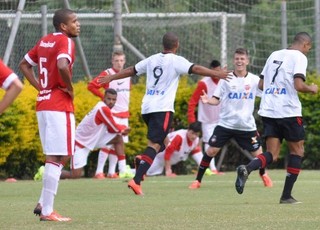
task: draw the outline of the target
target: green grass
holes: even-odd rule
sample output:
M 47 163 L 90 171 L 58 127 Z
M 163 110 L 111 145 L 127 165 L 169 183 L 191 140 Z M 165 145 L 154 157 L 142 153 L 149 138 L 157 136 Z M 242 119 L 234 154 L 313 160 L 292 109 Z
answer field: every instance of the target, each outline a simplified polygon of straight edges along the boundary
M 194 175 L 180 176 L 175 178 L 157 177 L 148 177 L 143 183 L 144 197 L 136 196 L 127 187 L 126 180 L 118 179 L 95 180 L 91 179 L 65 180 L 60 181 L 59 190 L 55 202 L 55 208 L 60 214 L 72 217 L 72 222 L 65 223 L 49 222 L 40 222 L 38 217 L 33 216 L 33 209 L 37 202 L 42 185 L 41 182 L 27 181 L 19 181 L 15 183 L 0 182 L 0 229 L 136 229 L 223 229 L 227 230 L 236 229 L 308 229 L 320 229 L 320 222 L 319 187 L 320 183 L 318 171 L 302 171 L 294 188 L 293 196 L 304 203 L 295 205 L 280 205 L 279 200 L 283 186 L 285 174 L 285 170 L 270 170 L 269 174 L 273 180 L 274 184 L 273 188 L 265 188 L 258 176 L 258 172 L 253 172 L 247 182 L 245 190 L 242 195 L 237 194 L 234 188 L 235 172 L 228 172 L 222 176 L 205 176 L 201 188 L 197 190 L 189 190 L 188 186 L 194 179 Z

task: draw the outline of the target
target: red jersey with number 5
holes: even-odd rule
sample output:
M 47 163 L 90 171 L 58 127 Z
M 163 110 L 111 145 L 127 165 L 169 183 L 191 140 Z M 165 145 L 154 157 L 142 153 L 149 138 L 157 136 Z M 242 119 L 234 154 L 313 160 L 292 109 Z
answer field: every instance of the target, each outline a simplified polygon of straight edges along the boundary
M 72 99 L 68 93 L 64 92 L 61 88 L 65 88 L 66 86 L 62 79 L 57 66 L 58 59 L 63 58 L 67 58 L 69 61 L 69 68 L 72 76 L 72 68 L 75 57 L 75 46 L 73 40 L 62 33 L 59 32 L 50 34 L 41 38 L 33 48 L 25 55 L 25 59 L 33 66 L 38 65 L 38 78 L 40 89 L 40 91 L 37 97 L 36 111 L 41 111 L 45 110 L 54 111 L 61 111 L 72 112 L 74 111 L 74 107 Z

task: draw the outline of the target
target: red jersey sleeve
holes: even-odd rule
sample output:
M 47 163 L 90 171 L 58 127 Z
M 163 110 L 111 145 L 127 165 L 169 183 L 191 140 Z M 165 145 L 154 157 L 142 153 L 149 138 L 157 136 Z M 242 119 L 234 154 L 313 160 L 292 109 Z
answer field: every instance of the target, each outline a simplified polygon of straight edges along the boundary
M 9 86 L 13 80 L 16 76 L 10 68 L 5 65 L 1 59 L 0 60 L 0 87 L 1 87 L 6 90 Z
M 104 106 L 99 109 L 96 115 L 95 120 L 96 124 L 101 124 L 102 122 L 105 126 L 106 125 L 108 132 L 113 133 L 121 133 L 124 129 L 128 128 L 125 125 L 117 124 L 113 118 L 112 113 L 109 107 L 105 106 Z
M 175 151 L 179 151 L 182 143 L 182 137 L 180 135 L 176 135 L 171 141 L 167 147 L 165 151 L 164 159 L 166 160 L 170 160 L 171 157 L 174 152 Z
M 202 96 L 202 91 L 203 89 L 206 93 L 207 92 L 207 88 L 204 82 L 200 81 L 199 81 L 197 86 L 190 99 L 189 98 L 188 107 L 187 115 L 188 123 L 190 124 L 196 121 L 196 108 L 199 102 L 200 98 L 201 94 Z
M 107 89 L 109 87 L 109 83 L 105 84 L 99 84 L 98 81 L 99 77 L 106 76 L 108 75 L 106 71 L 103 71 L 96 77 L 91 81 L 88 84 L 87 89 L 95 95 L 101 98 L 102 101 L 105 94 L 101 92 L 101 88 Z

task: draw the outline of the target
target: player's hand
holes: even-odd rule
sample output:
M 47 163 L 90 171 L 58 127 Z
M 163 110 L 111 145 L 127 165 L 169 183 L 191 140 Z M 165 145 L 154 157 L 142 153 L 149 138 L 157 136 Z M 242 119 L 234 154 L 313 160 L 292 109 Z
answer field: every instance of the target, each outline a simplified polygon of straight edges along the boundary
M 131 130 L 131 129 L 132 128 L 128 127 L 122 131 L 121 134 L 125 136 L 128 135 Z
M 232 70 L 228 70 L 226 65 L 225 67 L 221 68 L 222 69 L 217 71 L 220 72 L 218 76 L 220 79 L 223 79 L 227 81 L 232 78 L 232 72 L 233 72 Z
M 113 75 L 108 75 L 104 76 L 99 76 L 97 81 L 100 85 L 105 84 L 106 84 L 112 81 L 112 80 L 111 76 Z
M 311 89 L 311 94 L 316 94 L 318 91 L 318 85 L 317 85 L 313 83 L 310 85 Z
M 66 88 L 58 87 L 59 89 L 68 94 L 69 94 L 73 101 L 74 98 L 74 95 L 73 90 L 69 90 Z
M 178 176 L 174 173 L 169 173 L 167 174 L 166 172 L 166 176 L 169 177 L 175 177 Z
M 208 103 L 209 99 L 207 94 L 203 89 L 202 92 L 203 93 L 200 97 L 203 103 L 206 104 Z

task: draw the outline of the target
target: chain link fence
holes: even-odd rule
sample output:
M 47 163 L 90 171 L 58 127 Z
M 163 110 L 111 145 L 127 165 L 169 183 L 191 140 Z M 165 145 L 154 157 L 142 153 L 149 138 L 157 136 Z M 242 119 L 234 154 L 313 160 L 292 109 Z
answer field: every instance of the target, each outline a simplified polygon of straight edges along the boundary
M 122 8 L 122 36 L 145 57 L 162 50 L 161 39 L 163 34 L 169 30 L 174 31 L 179 35 L 181 47 L 179 53 L 193 62 L 207 66 L 213 58 L 218 59 L 232 68 L 232 54 L 236 47 L 243 46 L 248 49 L 251 57 L 251 71 L 259 74 L 267 57 L 272 51 L 283 47 L 284 27 L 287 34 L 289 45 L 296 32 L 306 31 L 316 38 L 317 14 L 317 0 L 293 0 L 286 2 L 286 8 L 282 9 L 284 1 L 237 1 L 205 0 L 201 1 L 191 0 L 177 0 L 173 1 L 165 0 L 122 0 L 121 4 Z M 69 0 L 70 7 L 77 12 L 81 26 L 81 33 L 80 38 L 91 75 L 95 76 L 111 64 L 111 54 L 113 50 L 114 38 L 113 0 L 94 0 L 90 1 L 82 0 Z M 18 64 L 23 56 L 35 43 L 42 35 L 40 7 L 46 4 L 48 13 L 48 33 L 53 32 L 52 15 L 55 10 L 64 7 L 63 1 L 51 1 L 31 0 L 26 2 L 15 41 L 8 64 L 18 73 Z M 0 43 L 0 56 L 4 55 L 15 15 L 15 11 L 19 1 L 7 1 L 0 1 L 0 32 L 2 36 Z M 78 56 L 74 68 L 74 77 L 75 81 L 83 79 L 86 75 L 82 67 L 80 58 Z M 128 48 L 125 44 L 123 48 L 127 56 L 127 66 L 132 65 L 141 59 Z M 316 70 L 316 47 L 309 56 L 309 70 Z M 285 12 L 286 18 L 282 18 Z

